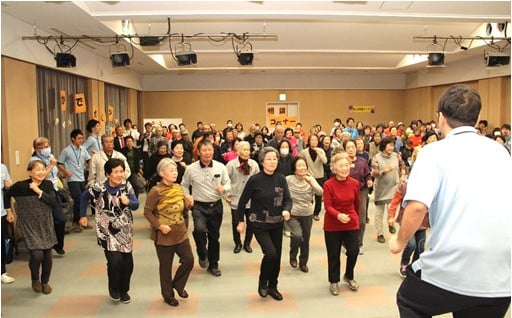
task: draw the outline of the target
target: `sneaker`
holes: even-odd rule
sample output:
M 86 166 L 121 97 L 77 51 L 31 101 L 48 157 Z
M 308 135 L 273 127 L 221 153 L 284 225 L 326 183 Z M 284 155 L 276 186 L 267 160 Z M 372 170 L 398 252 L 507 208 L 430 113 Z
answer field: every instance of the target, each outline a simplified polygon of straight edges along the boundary
M 401 265 L 399 269 L 399 275 L 403 278 L 407 277 L 406 276 L 406 269 L 408 265 Z
M 362 246 L 359 248 L 359 255 L 363 255 L 365 251 Z
M 121 302 L 125 303 L 126 304 L 130 303 L 131 299 L 131 298 L 128 293 L 122 293 L 120 297 Z
M 331 295 L 336 296 L 339 294 L 339 290 L 338 283 L 331 283 L 329 289 L 329 290 L 331 294 Z
M 15 280 L 14 278 L 8 275 L 8 273 L 5 273 L 1 275 L 1 283 L 4 284 L 10 284 L 14 282 Z
M 383 235 L 378 235 L 377 240 L 379 243 L 385 243 L 385 239 Z
M 348 279 L 345 275 L 343 279 L 343 280 L 348 286 L 352 291 L 357 291 L 359 287 L 359 286 L 355 280 L 351 279 Z
M 109 288 L 109 294 L 110 298 L 114 301 L 119 301 L 121 298 L 121 296 L 119 292 L 114 290 L 110 290 Z
M 320 221 L 320 217 L 318 215 L 314 215 L 313 218 L 315 221 Z
M 388 226 L 389 231 L 391 234 L 395 234 L 396 232 L 396 228 L 393 226 Z

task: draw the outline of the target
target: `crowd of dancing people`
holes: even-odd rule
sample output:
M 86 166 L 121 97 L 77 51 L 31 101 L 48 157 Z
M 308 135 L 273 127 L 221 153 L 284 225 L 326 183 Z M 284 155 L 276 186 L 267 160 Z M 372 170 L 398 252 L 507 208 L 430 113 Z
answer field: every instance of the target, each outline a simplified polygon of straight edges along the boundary
M 4 195 L 2 211 L 2 236 L 6 225 L 15 221 L 10 198 L 16 199 L 17 224 L 21 229 L 30 254 L 29 267 L 34 292 L 49 294 L 53 291 L 49 283 L 52 265 L 52 249 L 59 255 L 65 255 L 65 231 L 78 232 L 94 229 L 107 262 L 108 294 L 115 301 L 130 303 L 130 282 L 133 269 L 133 212 L 139 208 L 139 195 L 146 192 L 143 213 L 149 224 L 159 264 L 160 284 L 163 300 L 170 306 L 179 306 L 177 297 L 188 298 L 186 284 L 195 262 L 193 246 L 199 266 L 215 277 L 222 276 L 220 264 L 220 228 L 223 221 L 223 205 L 227 205 L 231 213 L 233 253 L 253 253 L 251 242 L 255 239 L 263 253 L 257 285 L 258 295 L 281 301 L 283 297 L 278 288 L 282 253 L 283 237 L 289 236 L 289 266 L 308 274 L 309 243 L 312 226 L 322 218 L 328 267 L 327 276 L 329 293 L 338 295 L 341 280 L 353 291 L 359 290 L 354 271 L 358 256 L 366 252 L 363 245 L 368 222 L 368 208 L 371 194 L 375 205 L 374 238 L 378 243 L 386 243 L 384 232 L 397 233 L 396 224 L 401 224 L 404 210 L 401 204 L 406 193 L 408 176 L 423 148 L 445 137 L 433 121 L 412 120 L 408 123 L 390 121 L 384 124 L 368 125 L 349 117 L 344 120 L 334 118 L 332 127 L 325 129 L 317 124 L 306 131 L 299 122 L 291 128 L 279 122 L 271 129 L 254 122 L 245 129 L 243 123 L 227 120 L 224 128 L 198 121 L 194 130 L 186 128 L 185 124 L 163 126 L 147 121 L 140 133 L 129 118 L 111 134 L 103 134 L 99 120 L 89 119 L 84 131 L 75 128 L 70 134 L 70 144 L 55 155 L 48 137 L 36 137 L 33 142 L 33 154 L 27 167 L 28 179 L 16 182 L 11 181 L 6 165 L 2 165 L 2 187 Z M 407 268 L 425 250 L 426 230 L 430 227 L 427 215 L 405 248 L 398 266 L 400 276 L 405 277 Z M 510 124 L 505 124 L 491 130 L 486 120 L 480 120 L 474 128 L 475 132 L 499 143 L 510 153 Z M 12 283 L 15 279 L 6 272 L 6 265 L 2 256 L 2 284 Z M 66 228 L 66 217 L 63 207 L 67 202 L 72 205 L 71 227 Z M 341 253 L 347 256 L 342 277 Z M 89 212 L 94 216 L 94 223 L 86 216 Z M 189 227 L 194 241 L 190 243 Z M 179 262 L 173 261 L 176 254 Z

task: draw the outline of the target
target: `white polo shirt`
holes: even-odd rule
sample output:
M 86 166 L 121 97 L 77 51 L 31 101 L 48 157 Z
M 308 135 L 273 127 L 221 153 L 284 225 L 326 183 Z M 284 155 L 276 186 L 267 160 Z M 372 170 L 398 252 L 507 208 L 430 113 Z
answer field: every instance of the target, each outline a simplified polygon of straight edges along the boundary
M 480 297 L 501 297 L 510 296 L 511 280 L 511 224 L 512 208 L 510 202 L 510 182 L 512 178 L 512 159 L 504 147 L 493 140 L 477 134 L 474 128 L 466 126 L 454 129 L 441 141 L 427 145 L 421 151 L 409 177 L 407 192 L 404 199 L 404 206 L 410 200 L 422 202 L 428 207 L 431 229 L 429 247 L 413 265 L 414 271 L 422 270 L 422 280 L 449 291 L 464 295 Z

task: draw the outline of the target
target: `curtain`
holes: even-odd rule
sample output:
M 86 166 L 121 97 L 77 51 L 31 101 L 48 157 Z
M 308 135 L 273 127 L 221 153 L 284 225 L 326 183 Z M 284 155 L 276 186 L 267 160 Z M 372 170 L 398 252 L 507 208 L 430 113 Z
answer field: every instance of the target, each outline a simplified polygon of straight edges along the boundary
M 128 99 L 128 89 L 118 86 L 106 83 L 104 84 L 105 92 L 105 112 L 107 115 L 106 127 L 106 131 L 114 131 L 115 127 L 123 124 L 124 119 L 128 118 L 127 117 Z M 109 114 L 109 106 L 113 108 L 112 114 Z
M 87 120 L 87 112 L 75 114 L 73 94 L 80 93 L 87 95 L 86 88 L 86 79 L 75 75 L 38 66 L 36 67 L 37 78 L 37 97 L 39 136 L 43 136 L 49 139 L 53 154 L 58 158 L 61 150 L 71 143 L 70 133 L 73 129 L 80 128 L 86 136 L 85 128 Z M 61 107 L 61 91 L 66 91 L 66 96 L 65 108 L 64 112 Z

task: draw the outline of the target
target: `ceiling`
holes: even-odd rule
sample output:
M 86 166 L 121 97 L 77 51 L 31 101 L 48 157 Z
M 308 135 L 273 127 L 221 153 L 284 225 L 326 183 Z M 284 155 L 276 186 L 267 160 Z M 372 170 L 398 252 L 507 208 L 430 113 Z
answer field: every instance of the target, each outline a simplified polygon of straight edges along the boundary
M 108 57 L 116 35 L 134 36 L 131 40 L 121 37 L 121 42 L 132 57 L 129 68 L 142 75 L 152 74 L 198 72 L 349 72 L 406 73 L 421 69 L 427 65 L 426 56 L 429 52 L 445 51 L 445 65 L 479 55 L 483 61 L 484 51 L 492 51 L 483 40 L 459 41 L 459 37 L 486 37 L 486 25 L 490 22 L 493 29 L 491 35 L 497 38 L 509 37 L 512 27 L 499 32 L 498 23 L 510 22 L 511 10 L 510 1 L 270 1 L 32 1 L 2 1 L 2 11 L 34 26 L 34 32 L 41 35 L 80 37 L 79 44 L 70 51 L 89 50 L 100 56 Z M 253 64 L 244 66 L 238 64 L 230 37 L 223 39 L 219 35 L 228 33 L 248 34 L 254 56 Z M 197 54 L 197 65 L 178 66 L 171 53 L 181 39 L 180 34 Z M 158 46 L 140 46 L 138 36 L 156 36 L 163 39 Z M 509 53 L 508 41 L 495 40 L 493 43 Z M 434 46 L 432 38 L 422 39 L 413 38 L 419 36 L 435 36 L 449 40 L 439 39 Z M 84 36 L 106 37 L 99 42 L 84 38 Z M 267 38 L 250 37 L 251 35 L 275 36 Z M 71 46 L 75 41 L 65 39 L 65 44 Z M 467 46 L 469 50 L 462 50 L 460 46 Z

